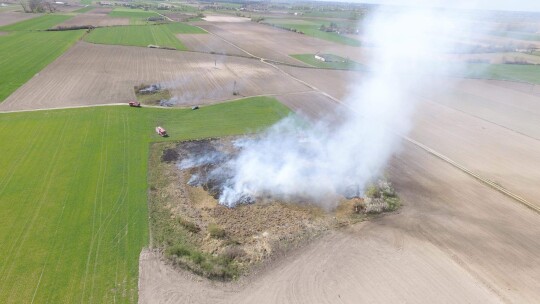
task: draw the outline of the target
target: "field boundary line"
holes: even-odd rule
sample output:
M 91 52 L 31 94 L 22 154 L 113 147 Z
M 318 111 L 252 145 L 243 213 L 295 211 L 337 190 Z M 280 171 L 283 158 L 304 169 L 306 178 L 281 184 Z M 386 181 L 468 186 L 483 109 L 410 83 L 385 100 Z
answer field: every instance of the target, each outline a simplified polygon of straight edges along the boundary
M 407 136 L 400 135 L 402 138 L 415 145 L 421 148 L 430 154 L 431 154 L 451 165 L 465 173 L 473 177 L 477 180 L 498 191 L 520 203 L 534 211 L 540 214 L 540 207 L 530 202 L 518 195 L 512 192 L 488 179 L 483 177 L 459 164 L 451 159 L 440 153 L 415 140 Z
M 89 108 L 105 106 L 112 106 L 127 105 L 127 103 L 111 103 L 109 104 L 99 104 L 89 105 L 67 106 L 63 107 L 45 108 L 30 109 L 16 110 L 10 110 L 4 111 L 0 110 L 0 114 L 18 113 L 25 112 L 43 111 L 56 110 L 74 109 L 81 108 Z M 1 108 L 1 104 L 0 102 L 0 106 Z

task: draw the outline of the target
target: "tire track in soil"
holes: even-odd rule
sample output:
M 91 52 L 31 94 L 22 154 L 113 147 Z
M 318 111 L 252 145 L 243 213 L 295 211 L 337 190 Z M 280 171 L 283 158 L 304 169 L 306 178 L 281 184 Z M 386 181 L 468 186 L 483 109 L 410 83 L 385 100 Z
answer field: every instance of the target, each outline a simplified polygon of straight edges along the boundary
M 86 291 L 86 285 L 87 281 L 90 262 L 93 252 L 93 248 L 96 236 L 96 221 L 98 200 L 100 190 L 103 192 L 103 187 L 106 174 L 107 165 L 108 149 L 107 141 L 105 140 L 109 134 L 108 133 L 109 126 L 110 120 L 110 114 L 111 113 L 107 112 L 107 118 L 105 123 L 102 127 L 101 145 L 100 156 L 100 161 L 98 177 L 96 183 L 96 189 L 95 193 L 93 213 L 92 222 L 92 236 L 88 253 L 82 291 L 81 296 L 81 303 L 85 303 L 84 298 Z
M 60 225 L 62 222 L 63 217 L 69 197 L 69 193 L 66 191 L 62 204 L 62 211 L 59 216 L 56 224 L 56 228 L 53 235 L 52 240 L 52 244 L 50 247 L 51 250 L 47 250 L 47 255 L 43 263 L 43 267 L 41 269 L 41 273 L 37 284 L 34 290 L 34 294 L 32 297 L 31 303 L 34 303 L 34 301 L 38 292 L 42 277 L 45 272 L 45 269 L 49 260 L 50 255 L 52 250 L 56 245 L 58 240 L 58 232 L 60 228 Z M 85 143 L 88 136 L 89 128 L 87 124 L 84 131 L 84 135 L 82 141 L 79 145 L 83 147 Z M 79 160 L 75 169 L 74 175 L 77 176 L 78 173 L 81 166 L 82 161 L 81 161 L 81 157 L 79 154 Z

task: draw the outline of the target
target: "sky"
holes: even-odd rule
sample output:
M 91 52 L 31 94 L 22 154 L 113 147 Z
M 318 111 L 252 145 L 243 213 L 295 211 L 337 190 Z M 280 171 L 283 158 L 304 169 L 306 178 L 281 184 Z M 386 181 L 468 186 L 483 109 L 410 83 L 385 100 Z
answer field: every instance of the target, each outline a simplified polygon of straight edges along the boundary
M 417 6 L 440 7 L 453 8 L 476 9 L 501 10 L 512 11 L 529 11 L 540 12 L 540 0 L 357 0 L 354 2 L 372 3 L 396 5 Z

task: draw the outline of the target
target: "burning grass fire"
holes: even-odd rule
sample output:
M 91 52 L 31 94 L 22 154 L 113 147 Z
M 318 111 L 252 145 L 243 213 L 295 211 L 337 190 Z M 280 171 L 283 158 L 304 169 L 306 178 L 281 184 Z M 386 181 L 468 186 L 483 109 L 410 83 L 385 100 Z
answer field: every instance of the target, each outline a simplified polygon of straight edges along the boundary
M 389 183 L 382 181 L 368 187 L 364 198 L 336 198 L 335 207 L 331 209 L 311 201 L 306 197 L 297 197 L 292 200 L 284 200 L 273 196 L 268 193 L 242 196 L 234 205 L 220 204 L 220 199 L 231 182 L 233 171 L 229 166 L 238 156 L 246 142 L 254 138 L 236 138 L 232 139 L 213 139 L 183 142 L 178 144 L 162 143 L 153 145 L 150 162 L 150 210 L 153 247 L 163 252 L 172 263 L 204 276 L 217 279 L 231 279 L 281 252 L 298 246 L 332 229 L 349 225 L 364 219 L 370 214 L 393 210 L 398 207 L 399 201 Z
M 233 207 L 239 204 L 248 204 L 276 200 L 284 200 L 282 196 L 273 196 L 271 192 L 233 192 L 235 167 L 239 154 L 244 147 L 251 144 L 252 138 L 243 138 L 227 142 L 216 140 L 193 141 L 184 143 L 177 148 L 179 154 L 184 156 L 178 163 L 178 169 L 187 171 L 191 175 L 187 183 L 191 187 L 201 187 L 220 203 L 229 207 Z M 368 191 L 371 197 L 375 199 L 373 203 L 380 206 L 379 212 L 390 209 L 394 209 L 395 202 L 390 199 L 395 197 L 394 191 L 389 183 L 385 181 L 379 181 L 376 186 L 369 186 Z M 322 195 L 324 206 L 333 208 L 337 206 L 337 201 L 345 199 L 363 199 L 360 185 L 353 184 L 343 188 L 342 193 L 328 193 Z M 292 196 L 288 196 L 284 199 L 290 203 L 305 204 L 320 203 L 320 199 L 314 200 L 308 195 L 297 194 Z M 376 194 L 379 189 L 387 199 L 389 206 L 385 207 L 385 203 L 381 196 Z M 334 203 L 328 201 L 333 199 Z

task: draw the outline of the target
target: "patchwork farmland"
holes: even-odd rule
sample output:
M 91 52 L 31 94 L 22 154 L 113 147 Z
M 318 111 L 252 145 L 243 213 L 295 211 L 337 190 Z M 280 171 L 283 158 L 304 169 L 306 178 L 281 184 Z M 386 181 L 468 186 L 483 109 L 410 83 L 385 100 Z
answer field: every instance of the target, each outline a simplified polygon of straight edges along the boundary
M 377 39 L 368 41 L 372 15 L 378 12 L 369 5 L 319 2 L 303 6 L 290 2 L 274 6 L 263 3 L 130 3 L 132 8 L 115 3 L 70 2 L 51 13 L 23 13 L 19 3 L 0 7 L 0 183 L 0 303 L 135 303 L 319 303 L 394 302 L 536 303 L 540 297 L 540 246 L 538 216 L 540 209 L 540 154 L 539 15 L 534 12 L 494 12 L 484 15 L 458 15 L 483 30 L 468 37 L 464 31 L 424 41 L 409 27 L 425 19 L 417 18 L 392 31 L 378 30 L 382 38 L 394 36 L 389 49 L 376 47 Z M 329 172 L 312 185 L 310 192 L 326 189 L 344 172 L 354 175 L 363 158 L 387 153 L 383 147 L 390 137 L 366 137 L 369 144 L 353 145 L 359 137 L 378 133 L 377 122 L 388 121 L 397 142 L 375 181 L 350 197 L 341 194 L 325 207 L 302 196 L 278 196 L 271 187 L 253 194 L 248 182 L 236 208 L 222 206 L 220 182 L 233 189 L 244 164 L 259 165 L 250 178 L 273 183 L 302 167 L 301 178 L 273 186 L 294 190 L 322 167 Z M 400 201 L 389 213 L 372 215 L 367 202 L 380 202 L 389 197 Z M 138 108 L 126 105 L 142 95 L 141 90 L 158 90 L 158 100 Z M 428 56 L 441 41 L 459 46 L 457 51 Z M 371 124 L 352 133 L 339 128 L 344 125 L 353 128 L 366 117 Z M 425 73 L 425 58 L 443 73 Z M 249 150 L 253 143 L 268 143 L 268 137 L 274 141 L 257 151 Z M 154 131 L 158 125 L 166 129 L 169 137 L 161 137 Z M 296 147 L 304 154 L 290 166 Z M 349 163 L 346 172 L 327 168 Z M 386 18 L 384 24 L 392 26 L 400 18 Z M 264 131 L 285 117 L 289 119 L 268 131 Z M 439 22 L 421 28 L 440 29 Z M 337 60 L 323 63 L 321 55 Z M 366 100 L 365 108 L 353 106 Z M 190 168 L 189 161 L 201 161 Z M 273 164 L 280 170 L 266 170 Z M 430 52 L 420 52 L 426 44 Z M 357 115 L 359 108 L 368 116 Z

